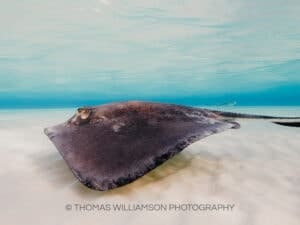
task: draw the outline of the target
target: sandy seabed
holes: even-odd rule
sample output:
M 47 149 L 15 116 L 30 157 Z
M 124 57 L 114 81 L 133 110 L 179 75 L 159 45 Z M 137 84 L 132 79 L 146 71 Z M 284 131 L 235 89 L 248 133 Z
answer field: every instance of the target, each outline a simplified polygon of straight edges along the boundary
M 52 109 L 50 110 L 1 110 L 0 115 L 1 188 L 0 195 L 1 201 L 0 222 L 8 225 L 27 224 L 43 225 L 52 224 L 68 225 L 85 224 L 200 224 L 247 224 L 298 225 L 300 220 L 300 129 L 278 126 L 267 121 L 249 120 L 238 120 L 241 124 L 241 130 L 230 130 L 206 138 L 191 145 L 181 153 L 135 182 L 120 188 L 105 192 L 100 192 L 91 190 L 82 185 L 72 174 L 53 145 L 43 133 L 43 128 L 64 121 L 73 114 L 71 109 Z M 229 110 L 256 113 L 265 113 L 273 115 L 300 115 L 300 108 L 234 108 Z M 222 207 L 230 204 L 234 207 L 230 210 Z M 194 208 L 185 209 L 189 205 Z M 117 204 L 120 210 L 115 209 Z M 170 208 L 177 206 L 176 210 Z

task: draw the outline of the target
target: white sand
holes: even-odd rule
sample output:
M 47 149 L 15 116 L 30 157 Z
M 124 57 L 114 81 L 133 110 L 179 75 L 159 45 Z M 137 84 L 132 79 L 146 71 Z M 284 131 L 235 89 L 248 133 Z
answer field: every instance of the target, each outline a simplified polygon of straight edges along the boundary
M 204 139 L 190 146 L 177 156 L 152 172 L 135 182 L 124 187 L 106 192 L 99 192 L 88 189 L 78 182 L 71 173 L 55 148 L 43 133 L 43 127 L 49 126 L 65 120 L 72 114 L 72 110 L 26 110 L 22 111 L 0 111 L 1 189 L 0 193 L 1 205 L 0 218 L 1 224 L 33 224 L 37 225 L 58 224 L 62 225 L 91 224 L 229 224 L 258 224 L 287 225 L 300 224 L 300 129 L 284 127 L 272 124 L 266 121 L 240 121 L 243 127 L 238 130 L 230 130 Z M 206 204 L 211 203 L 236 204 L 232 211 L 126 211 L 121 212 L 98 210 L 76 210 L 75 204 L 80 204 L 88 208 L 92 204 L 98 205 L 115 203 L 138 204 L 161 203 L 165 204 L 182 203 Z M 264 111 L 276 115 L 276 108 L 263 109 L 235 108 L 237 111 L 260 112 Z M 300 114 L 299 108 L 292 110 L 280 109 L 281 114 L 285 115 Z M 66 203 L 74 207 L 70 210 L 65 209 Z

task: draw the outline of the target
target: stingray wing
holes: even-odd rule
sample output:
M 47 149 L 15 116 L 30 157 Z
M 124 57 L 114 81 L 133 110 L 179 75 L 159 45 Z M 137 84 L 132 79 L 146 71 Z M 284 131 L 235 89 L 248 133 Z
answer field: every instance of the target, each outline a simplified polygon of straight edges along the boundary
M 81 125 L 67 128 L 63 125 L 58 129 L 61 131 L 59 135 L 54 135 L 51 139 L 76 177 L 84 184 L 91 188 L 99 190 L 106 190 L 118 187 L 131 182 L 142 176 L 182 150 L 190 144 L 200 139 L 236 126 L 236 123 L 233 123 L 205 117 L 197 118 L 192 117 L 179 119 L 170 117 L 161 121 L 154 118 L 141 118 L 133 116 L 125 121 L 115 120 L 108 120 L 104 122 L 89 123 Z

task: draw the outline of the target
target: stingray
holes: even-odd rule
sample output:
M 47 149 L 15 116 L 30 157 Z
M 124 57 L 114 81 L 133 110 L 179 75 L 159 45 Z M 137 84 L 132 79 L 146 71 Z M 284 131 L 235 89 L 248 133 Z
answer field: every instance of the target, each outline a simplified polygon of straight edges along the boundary
M 240 127 L 239 123 L 235 122 L 234 118 L 268 119 L 275 123 L 282 125 L 299 127 L 299 117 L 277 117 L 234 113 L 176 105 L 145 102 L 123 102 L 103 105 L 96 107 L 87 107 L 79 108 L 75 114 L 66 122 L 43 130 L 56 147 L 77 179 L 89 188 L 103 191 L 119 187 L 132 182 L 154 169 L 184 149 L 189 145 L 205 137 L 230 129 L 236 129 Z

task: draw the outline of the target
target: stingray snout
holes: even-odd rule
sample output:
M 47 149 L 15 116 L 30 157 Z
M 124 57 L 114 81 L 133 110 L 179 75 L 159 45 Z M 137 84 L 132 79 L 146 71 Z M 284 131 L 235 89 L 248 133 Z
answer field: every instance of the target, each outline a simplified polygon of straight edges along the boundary
M 44 133 L 51 139 L 58 135 L 59 129 L 58 130 L 59 126 L 60 125 L 58 125 L 56 126 L 55 126 L 44 128 Z
M 54 133 L 53 129 L 50 128 L 52 127 L 47 127 L 49 128 L 44 128 L 44 133 L 51 139 L 55 136 Z

